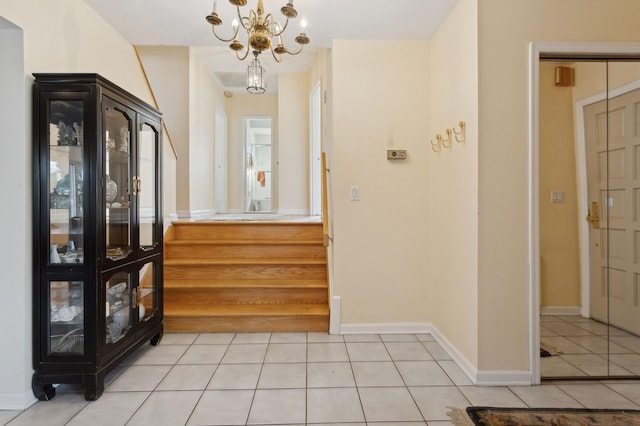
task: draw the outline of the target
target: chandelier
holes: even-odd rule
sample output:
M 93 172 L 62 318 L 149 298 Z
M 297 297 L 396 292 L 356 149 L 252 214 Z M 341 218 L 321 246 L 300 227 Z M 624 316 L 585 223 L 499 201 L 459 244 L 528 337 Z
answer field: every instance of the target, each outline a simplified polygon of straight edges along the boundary
M 265 92 L 265 81 L 264 77 L 265 69 L 261 65 L 258 59 L 259 51 L 253 50 L 254 58 L 248 67 L 247 74 L 247 91 L 252 94 L 261 94 Z
M 219 40 L 229 44 L 230 48 L 236 52 L 236 56 L 240 60 L 246 59 L 250 51 L 257 51 L 261 53 L 266 50 L 270 50 L 276 62 L 280 62 L 284 54 L 296 55 L 301 53 L 304 47 L 310 40 L 305 33 L 306 21 L 301 20 L 302 32 L 295 38 L 295 42 L 300 45 L 298 51 L 292 51 L 285 47 L 282 36 L 287 28 L 289 20 L 297 17 L 297 12 L 293 5 L 293 0 L 289 0 L 280 10 L 286 19 L 283 26 L 277 22 L 271 13 L 265 16 L 264 11 L 263 0 L 259 0 L 256 10 L 250 10 L 248 16 L 241 16 L 240 7 L 247 5 L 247 0 L 228 0 L 232 5 L 236 6 L 238 17 L 233 20 L 232 27 L 234 32 L 232 38 L 226 39 L 217 34 L 216 27 L 223 23 L 217 12 L 217 0 L 214 0 L 212 13 L 206 17 L 207 22 L 211 25 L 213 33 Z M 246 32 L 246 47 L 237 39 L 241 28 Z

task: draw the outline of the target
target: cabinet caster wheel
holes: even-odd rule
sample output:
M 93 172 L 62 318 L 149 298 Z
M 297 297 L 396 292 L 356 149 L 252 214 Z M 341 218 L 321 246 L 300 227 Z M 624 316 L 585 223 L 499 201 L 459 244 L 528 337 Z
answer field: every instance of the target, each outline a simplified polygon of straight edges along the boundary
M 34 384 L 32 387 L 33 392 L 36 398 L 41 401 L 46 401 L 50 400 L 54 398 L 56 394 L 56 389 L 50 384 L 38 385 Z
M 160 342 L 164 333 L 161 332 L 151 338 L 150 340 L 150 344 L 153 346 L 157 346 Z

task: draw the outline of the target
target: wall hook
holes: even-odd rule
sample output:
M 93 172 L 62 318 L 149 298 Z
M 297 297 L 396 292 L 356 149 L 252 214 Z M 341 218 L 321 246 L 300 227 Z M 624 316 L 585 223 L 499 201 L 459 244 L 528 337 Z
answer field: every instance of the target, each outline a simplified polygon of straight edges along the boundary
M 440 152 L 442 147 L 441 139 L 441 135 L 437 133 L 436 138 L 436 142 L 433 141 L 433 139 L 431 139 L 432 150 L 435 152 Z
M 460 120 L 459 125 L 460 130 L 456 130 L 455 126 L 453 129 L 454 136 L 456 141 L 460 143 L 464 143 L 466 138 L 466 129 L 465 122 Z
M 443 147 L 448 148 L 452 147 L 451 146 L 451 139 L 452 130 L 448 128 L 445 130 L 447 137 L 445 138 L 441 136 L 440 135 L 440 139 Z

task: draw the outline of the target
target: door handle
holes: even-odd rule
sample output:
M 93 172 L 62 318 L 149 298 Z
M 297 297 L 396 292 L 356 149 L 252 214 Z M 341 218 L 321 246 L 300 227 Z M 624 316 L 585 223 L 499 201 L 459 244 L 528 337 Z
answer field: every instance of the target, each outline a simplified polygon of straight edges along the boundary
M 591 223 L 592 227 L 592 229 L 600 229 L 599 214 L 599 206 L 598 202 L 592 202 L 591 205 L 591 209 L 588 210 L 588 215 L 586 218 L 587 222 Z

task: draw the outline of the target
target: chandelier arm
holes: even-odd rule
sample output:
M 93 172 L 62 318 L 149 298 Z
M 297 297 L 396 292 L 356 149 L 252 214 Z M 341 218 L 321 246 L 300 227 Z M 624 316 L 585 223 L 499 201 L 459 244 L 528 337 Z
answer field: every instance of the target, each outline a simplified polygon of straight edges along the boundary
M 243 28 L 248 32 L 252 29 L 255 24 L 257 20 L 257 16 L 253 10 L 251 10 L 250 9 L 249 16 L 244 16 L 246 17 L 241 16 L 240 9 L 238 6 L 237 9 L 239 21 Z
M 275 37 L 282 35 L 285 31 L 288 25 L 289 21 L 290 18 L 287 17 L 285 22 L 284 25 L 283 27 L 282 25 L 280 32 L 275 32 L 271 35 Z M 276 23 L 279 27 L 280 24 L 276 22 Z
M 217 38 L 221 41 L 226 42 L 230 42 L 237 38 L 238 33 L 238 29 L 237 29 L 232 37 L 228 39 L 226 39 L 220 36 L 216 33 L 215 26 L 211 25 L 212 31 L 216 38 Z
M 237 60 L 238 59 L 242 61 L 246 59 L 247 58 L 250 51 L 251 50 L 249 45 L 246 46 L 246 52 L 245 50 L 244 55 L 240 56 L 239 51 L 234 52 L 236 53 Z
M 280 63 L 282 59 L 281 60 L 281 56 L 277 56 L 272 46 L 271 45 L 270 50 L 274 59 L 277 63 Z
M 297 52 L 293 52 L 289 50 L 289 49 L 285 47 L 285 53 L 286 53 L 293 56 L 300 54 L 303 50 L 304 49 L 304 45 L 301 45 L 298 51 Z

